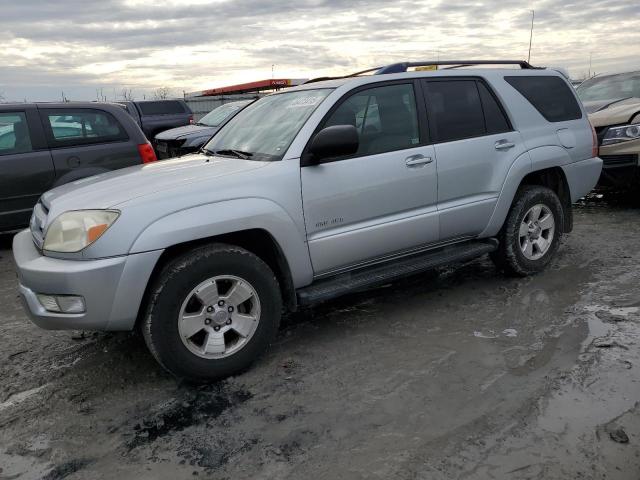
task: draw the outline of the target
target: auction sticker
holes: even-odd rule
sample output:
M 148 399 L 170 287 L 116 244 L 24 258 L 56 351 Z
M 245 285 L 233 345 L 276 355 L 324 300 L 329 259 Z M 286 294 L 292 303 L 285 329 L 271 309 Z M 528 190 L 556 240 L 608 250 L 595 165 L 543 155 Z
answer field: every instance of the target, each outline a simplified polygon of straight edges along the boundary
M 320 97 L 321 96 L 306 96 L 304 97 L 299 97 L 293 100 L 288 104 L 286 108 L 307 107 L 316 105 L 325 98 L 324 96 Z

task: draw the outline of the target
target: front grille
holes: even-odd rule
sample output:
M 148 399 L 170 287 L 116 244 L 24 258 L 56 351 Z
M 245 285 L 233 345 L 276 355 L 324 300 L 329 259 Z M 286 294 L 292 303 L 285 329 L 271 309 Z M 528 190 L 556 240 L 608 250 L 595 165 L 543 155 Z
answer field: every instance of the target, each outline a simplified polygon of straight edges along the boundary
M 602 155 L 599 157 L 603 160 L 603 164 L 604 168 L 609 167 L 634 166 L 638 165 L 638 154 L 620 154 L 618 155 Z
M 30 223 L 30 228 L 34 243 L 39 250 L 42 250 L 44 239 L 44 233 L 46 225 L 48 213 L 48 209 L 43 202 L 38 202 L 34 208 Z
M 184 154 L 181 150 L 182 145 L 186 142 L 186 139 L 182 139 L 178 140 L 155 140 L 155 148 L 157 157 L 160 159 L 172 158 Z

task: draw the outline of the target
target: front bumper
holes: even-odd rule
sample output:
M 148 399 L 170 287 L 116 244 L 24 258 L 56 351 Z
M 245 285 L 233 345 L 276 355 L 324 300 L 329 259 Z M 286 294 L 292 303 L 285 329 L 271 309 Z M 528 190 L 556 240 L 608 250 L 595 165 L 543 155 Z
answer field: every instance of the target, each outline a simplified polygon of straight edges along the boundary
M 153 142 L 157 157 L 160 160 L 173 158 L 196 152 L 201 145 L 193 146 L 186 146 L 187 140 L 182 139 L 180 140 L 167 140 L 157 139 Z
M 19 281 L 19 290 L 26 310 L 35 324 L 46 329 L 117 330 L 131 330 L 135 323 L 147 283 L 162 251 L 157 251 L 93 260 L 70 260 L 56 259 L 44 256 L 36 249 L 29 230 L 24 230 L 16 235 L 13 240 L 13 253 Z M 75 314 L 50 312 L 44 309 L 37 297 L 37 293 L 56 295 L 75 295 L 84 297 L 86 308 L 84 313 Z
M 603 169 L 602 174 L 598 182 L 600 186 L 622 186 L 632 184 L 640 181 L 640 140 L 634 140 L 611 145 L 599 146 L 599 155 L 603 161 Z

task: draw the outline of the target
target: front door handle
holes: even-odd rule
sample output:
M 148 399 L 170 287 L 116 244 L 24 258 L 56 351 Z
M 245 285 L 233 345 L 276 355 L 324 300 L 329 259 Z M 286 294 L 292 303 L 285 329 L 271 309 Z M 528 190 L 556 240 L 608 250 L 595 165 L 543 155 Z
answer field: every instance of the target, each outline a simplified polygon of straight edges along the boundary
M 412 168 L 410 167 L 419 167 L 433 162 L 433 159 L 431 157 L 427 157 L 421 154 L 418 154 L 407 157 L 405 160 L 406 167 Z
M 495 143 L 495 149 L 498 150 L 506 150 L 515 147 L 515 143 L 507 141 L 508 140 L 500 140 Z

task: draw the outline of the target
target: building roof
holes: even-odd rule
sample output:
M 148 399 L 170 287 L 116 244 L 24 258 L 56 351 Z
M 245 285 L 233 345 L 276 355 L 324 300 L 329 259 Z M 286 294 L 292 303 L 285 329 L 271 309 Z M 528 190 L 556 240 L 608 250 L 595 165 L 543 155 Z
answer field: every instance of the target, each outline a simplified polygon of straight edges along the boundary
M 266 90 L 274 90 L 303 84 L 308 79 L 267 79 L 246 83 L 210 89 L 201 91 L 186 93 L 185 98 L 226 95 L 265 91 Z

